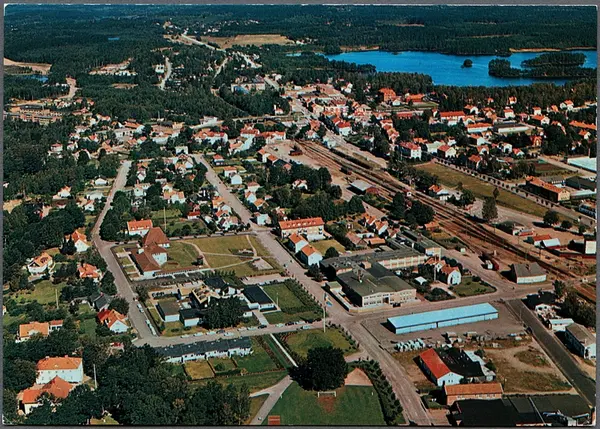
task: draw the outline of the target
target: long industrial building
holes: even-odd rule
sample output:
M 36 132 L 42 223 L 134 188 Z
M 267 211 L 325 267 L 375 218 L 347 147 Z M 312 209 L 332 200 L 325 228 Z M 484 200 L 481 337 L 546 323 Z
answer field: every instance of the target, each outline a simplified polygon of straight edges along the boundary
M 498 311 L 491 305 L 487 303 L 473 305 L 453 308 L 388 318 L 388 323 L 392 331 L 398 334 L 403 334 L 413 332 L 452 326 L 489 320 L 498 319 Z

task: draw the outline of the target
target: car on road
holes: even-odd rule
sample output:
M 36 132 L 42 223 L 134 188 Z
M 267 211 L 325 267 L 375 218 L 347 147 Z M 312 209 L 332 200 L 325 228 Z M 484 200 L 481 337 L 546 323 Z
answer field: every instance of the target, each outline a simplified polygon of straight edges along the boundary
M 285 326 L 286 325 L 282 323 L 278 323 L 276 326 L 280 328 Z
M 217 331 L 218 334 L 222 334 L 226 332 L 224 329 L 221 329 Z
M 301 328 L 305 330 L 307 329 L 310 329 L 311 328 L 310 325 L 306 325 Z
M 248 330 L 250 331 L 254 331 L 258 329 L 258 328 L 254 326 L 255 327 L 249 327 Z
M 192 335 L 186 334 L 185 335 L 181 335 L 181 338 L 187 338 L 191 336 Z
M 242 327 L 238 328 L 238 332 L 239 330 L 240 332 L 248 330 L 248 328 L 246 327 Z
M 205 335 L 201 332 L 197 332 L 199 333 L 196 333 L 192 336 L 197 337 Z
M 288 326 L 291 326 L 296 324 L 296 322 L 290 321 L 291 322 L 288 322 L 284 325 Z
M 214 331 L 211 331 L 207 332 L 207 335 L 216 335 L 216 332 Z
M 231 332 L 227 332 L 223 335 L 226 337 L 231 337 L 235 335 Z
M 267 325 L 261 325 L 257 328 L 262 329 L 263 329 L 267 328 Z

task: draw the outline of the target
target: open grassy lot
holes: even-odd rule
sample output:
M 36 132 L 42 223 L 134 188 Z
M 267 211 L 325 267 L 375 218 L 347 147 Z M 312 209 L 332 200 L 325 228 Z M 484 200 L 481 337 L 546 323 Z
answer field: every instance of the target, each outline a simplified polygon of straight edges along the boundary
M 474 281 L 472 277 L 463 277 L 461 285 L 453 286 L 452 291 L 462 297 L 466 297 L 471 296 L 484 294 L 494 292 L 494 289 L 490 286 L 485 285 L 478 281 Z
M 224 385 L 232 384 L 237 387 L 246 384 L 250 392 L 253 393 L 272 386 L 282 380 L 287 375 L 287 371 L 281 370 L 282 371 L 277 371 L 255 374 L 238 375 L 229 377 L 215 377 L 214 379 L 210 379 L 218 382 Z M 201 386 L 206 384 L 209 380 L 209 379 L 194 381 L 194 385 Z
M 84 335 L 86 335 L 91 338 L 95 338 L 96 336 L 96 330 L 97 324 L 95 319 L 93 318 L 88 318 L 90 319 L 85 319 L 81 321 L 80 320 L 79 328 L 80 332 Z
M 278 271 L 276 272 L 282 271 L 282 267 L 278 264 L 273 256 L 262 244 L 255 236 L 249 235 L 248 238 L 250 242 L 254 248 L 256 252 L 257 256 L 259 256 L 266 260 L 273 268 L 273 272 Z
M 472 191 L 477 198 L 491 197 L 495 188 L 494 186 L 469 175 L 451 169 L 442 165 L 433 163 L 419 165 L 419 168 L 438 176 L 441 183 L 446 186 L 454 188 L 461 182 L 464 188 Z M 500 193 L 497 201 L 500 205 L 525 213 L 541 217 L 546 213 L 547 209 L 527 199 L 506 191 L 499 189 Z
M 168 260 L 166 266 L 165 264 L 166 269 L 185 267 L 191 267 L 198 257 L 198 254 L 193 245 L 182 241 L 172 241 L 169 248 L 167 248 Z
M 119 425 L 119 424 L 112 416 L 108 415 L 100 419 L 91 418 L 90 422 L 91 425 Z
M 286 342 L 292 351 L 302 356 L 306 356 L 309 349 L 317 347 L 325 347 L 330 346 L 342 349 L 345 355 L 349 355 L 355 352 L 356 348 L 352 346 L 340 331 L 336 329 L 327 329 L 325 333 L 320 330 L 305 330 L 292 333 L 286 338 Z
M 263 289 L 268 296 L 275 302 L 278 300 L 280 308 L 284 309 L 291 308 L 296 308 L 303 305 L 299 298 L 284 284 L 276 284 L 270 285 L 263 286 Z
M 325 240 L 317 241 L 311 243 L 315 249 L 319 251 L 323 256 L 330 247 L 334 247 L 340 254 L 346 251 L 345 250 L 344 246 L 340 244 L 337 240 L 333 239 Z
M 253 352 L 251 355 L 242 357 L 234 357 L 238 367 L 243 369 L 249 373 L 258 373 L 278 369 L 275 363 L 263 347 L 256 338 L 251 338 Z
M 222 372 L 228 372 L 236 369 L 235 363 L 232 359 L 226 358 L 213 358 L 208 360 L 210 364 L 217 375 Z
M 211 378 L 215 375 L 208 361 L 204 360 L 199 360 L 197 361 L 187 362 L 184 366 L 186 373 L 190 376 L 192 380 L 198 380 Z
M 322 317 L 322 312 L 309 311 L 290 314 L 279 311 L 280 312 L 275 312 L 264 314 L 265 317 L 270 324 L 275 324 L 293 322 L 305 320 L 313 320 L 317 318 Z
M 549 367 L 550 365 L 542 353 L 541 353 L 534 348 L 528 348 L 528 349 L 516 353 L 515 357 L 521 362 L 529 365 L 543 367 Z
M 337 397 L 325 396 L 318 398 L 316 392 L 303 390 L 297 383 L 293 383 L 283 394 L 281 399 L 276 403 L 270 414 L 281 416 L 281 425 L 288 425 L 385 425 L 382 411 L 379 403 L 378 396 L 373 387 L 365 386 L 345 386 L 336 390 Z
M 207 42 L 215 43 L 221 48 L 225 49 L 230 48 L 236 45 L 243 46 L 247 46 L 251 45 L 258 46 L 273 44 L 271 45 L 291 45 L 295 43 L 286 37 L 278 34 L 243 34 L 229 37 L 202 37 L 201 40 Z
M 41 304 L 48 304 L 56 302 L 56 293 L 60 298 L 61 290 L 67 284 L 61 283 L 54 285 L 50 280 L 43 280 L 38 282 L 34 283 L 35 287 L 34 291 L 20 291 L 11 296 L 19 303 L 23 303 L 35 301 Z

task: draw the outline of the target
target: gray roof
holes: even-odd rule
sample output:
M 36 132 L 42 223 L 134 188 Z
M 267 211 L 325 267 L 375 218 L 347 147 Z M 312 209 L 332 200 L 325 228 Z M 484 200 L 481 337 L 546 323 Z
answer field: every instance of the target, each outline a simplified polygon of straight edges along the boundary
M 160 307 L 160 310 L 166 315 L 174 315 L 179 313 L 180 308 L 176 301 L 161 301 L 157 304 L 157 308 Z
M 360 191 L 364 192 L 369 188 L 373 186 L 367 182 L 359 179 L 360 180 L 355 180 L 355 181 L 351 183 L 351 186 L 359 190 Z
M 178 344 L 166 347 L 155 348 L 156 352 L 167 357 L 181 357 L 185 355 L 194 354 L 199 355 L 214 351 L 225 352 L 237 348 L 251 348 L 252 344 L 250 338 L 245 337 L 234 339 L 225 339 L 211 342 L 203 341 L 187 344 Z
M 538 263 L 534 262 L 533 263 L 523 264 L 514 264 L 513 269 L 517 277 L 529 277 L 538 276 L 546 274 L 546 271 L 542 269 Z
M 588 330 L 583 326 L 574 322 L 573 324 L 567 326 L 566 328 L 572 336 L 576 338 L 582 345 L 586 346 L 592 344 L 596 343 L 596 337 Z
M 377 252 L 348 256 L 343 256 L 321 260 L 321 265 L 325 268 L 330 268 L 338 269 L 346 267 L 355 267 L 362 262 L 369 262 L 374 263 L 385 260 L 397 259 L 414 257 L 418 256 L 422 256 L 422 254 L 407 246 L 403 245 L 395 250 L 389 251 Z
M 351 289 L 360 296 L 367 296 L 378 293 L 396 292 L 406 290 L 413 289 L 413 287 L 390 271 L 378 263 L 374 263 L 370 268 L 366 269 L 360 267 L 355 270 L 349 271 L 338 275 L 338 281 L 342 284 Z
M 265 293 L 263 289 L 258 286 L 252 286 L 244 288 L 243 293 L 246 298 L 252 303 L 265 304 L 269 304 L 273 303 L 272 299 Z

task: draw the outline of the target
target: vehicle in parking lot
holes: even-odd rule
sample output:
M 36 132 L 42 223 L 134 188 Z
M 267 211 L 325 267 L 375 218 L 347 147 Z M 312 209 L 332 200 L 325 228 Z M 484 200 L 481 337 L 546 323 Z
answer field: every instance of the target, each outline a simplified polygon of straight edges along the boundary
M 280 328 L 286 326 L 282 323 L 277 324 L 276 326 Z

